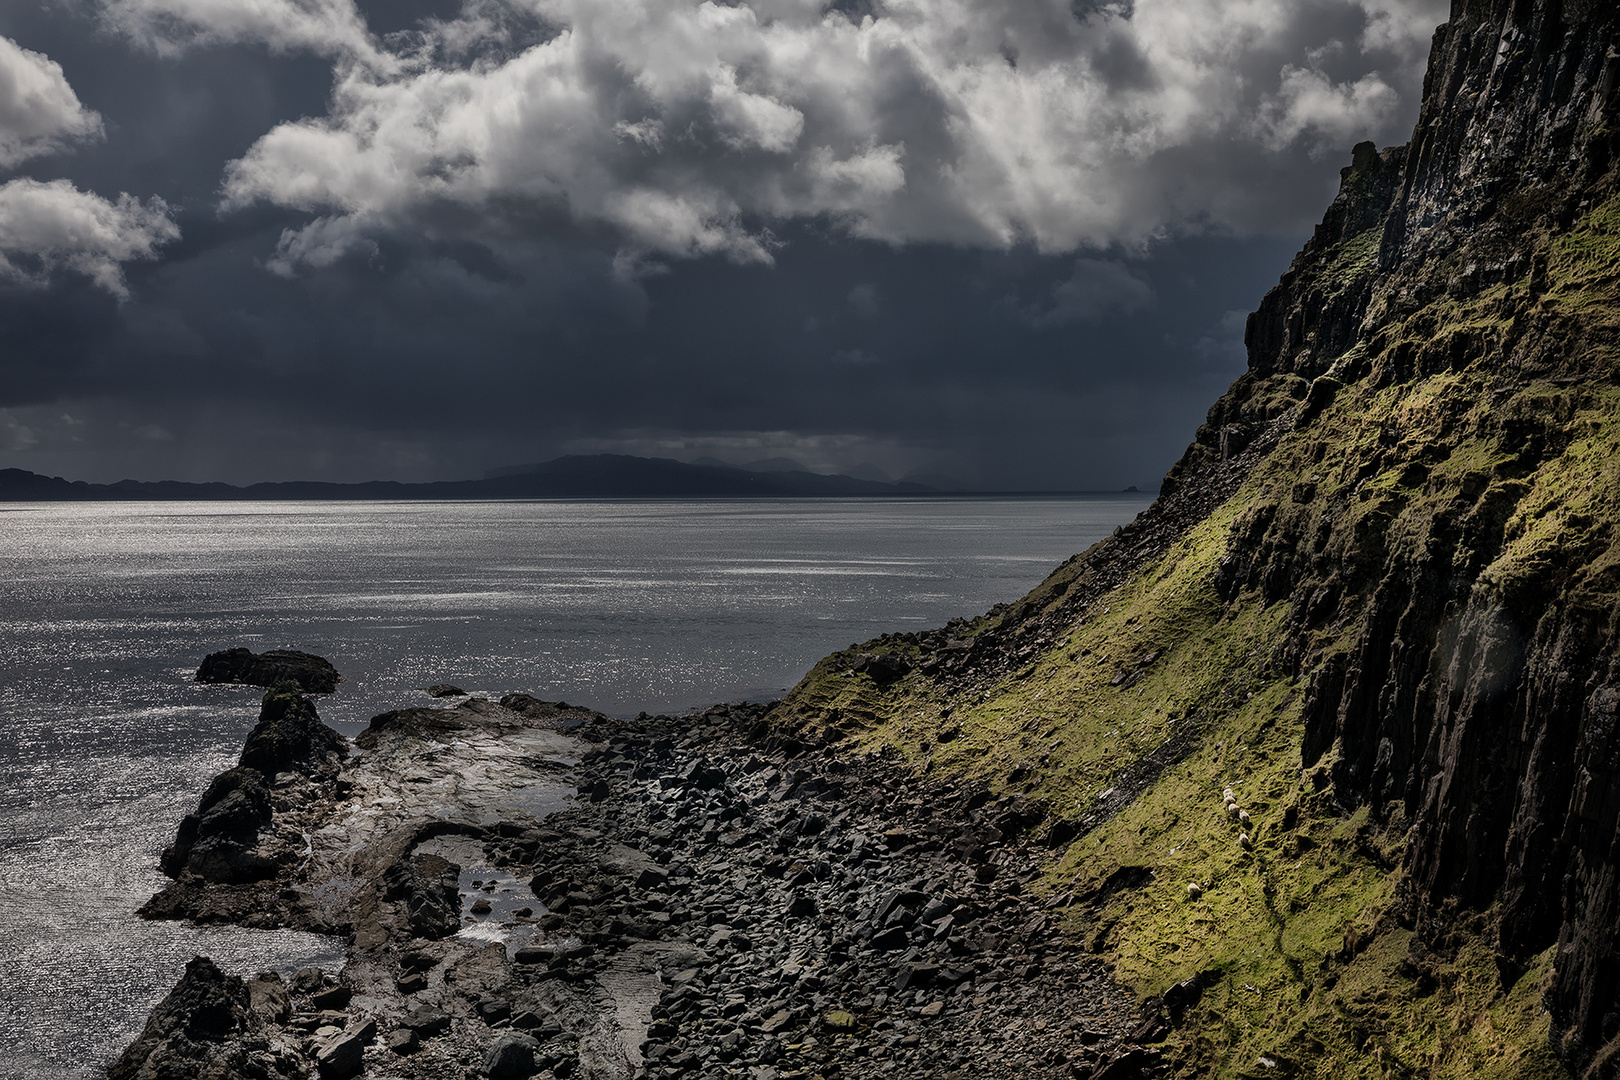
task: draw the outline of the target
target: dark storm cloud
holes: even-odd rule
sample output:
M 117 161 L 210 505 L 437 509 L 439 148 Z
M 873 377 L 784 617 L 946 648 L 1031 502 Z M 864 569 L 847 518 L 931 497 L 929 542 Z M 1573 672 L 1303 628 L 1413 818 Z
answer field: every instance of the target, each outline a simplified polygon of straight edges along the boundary
M 423 226 L 421 215 L 444 202 L 472 208 L 490 225 L 510 203 L 563 203 L 578 222 L 605 225 L 629 252 L 771 260 L 770 223 L 828 214 L 851 235 L 894 242 L 936 241 L 998 247 L 1028 241 L 1044 252 L 1140 243 L 1195 221 L 1252 229 L 1277 214 L 1274 192 L 1229 180 L 1255 156 L 1297 181 L 1320 178 L 1308 156 L 1381 131 L 1395 120 L 1432 22 L 1389 0 L 1275 0 L 1238 6 L 1211 0 L 1104 5 L 1077 17 L 1067 5 L 1046 0 L 939 0 L 887 7 L 857 22 L 815 4 L 762 0 L 751 8 L 641 0 L 538 0 L 476 3 L 416 34 L 376 40 L 345 1 L 243 5 L 237 0 L 106 0 L 107 19 L 155 49 L 198 41 L 261 39 L 285 50 L 320 48 L 336 56 L 333 104 L 325 115 L 277 125 L 226 168 L 225 207 L 270 203 L 317 216 L 285 238 L 272 265 L 284 272 L 326 263 L 379 233 Z M 483 42 L 506 43 L 512 30 L 491 11 L 528 13 L 555 33 L 498 61 L 456 63 Z M 1202 169 L 1184 172 L 1186 148 Z
M 816 467 L 950 473 L 976 485 L 1062 487 L 1150 483 L 1185 442 L 1203 407 L 1241 367 L 1239 312 L 1251 308 L 1330 195 L 1339 158 L 1357 138 L 1403 139 L 1437 5 L 1386 0 L 1274 0 L 1235 8 L 1208 0 L 1088 6 L 938 1 L 838 12 L 781 0 L 734 8 L 621 0 L 388 4 L 366 12 L 343 0 L 86 0 L 0 12 L 0 31 L 49 91 L 29 121 L 10 121 L 0 81 L 0 123 L 27 152 L 0 193 L 0 254 L 17 252 L 0 297 L 0 462 L 89 478 L 447 477 L 562 452 L 605 450 L 747 460 L 788 455 Z M 101 214 L 101 231 L 64 228 L 26 242 L 5 231 L 6 190 L 20 183 Z

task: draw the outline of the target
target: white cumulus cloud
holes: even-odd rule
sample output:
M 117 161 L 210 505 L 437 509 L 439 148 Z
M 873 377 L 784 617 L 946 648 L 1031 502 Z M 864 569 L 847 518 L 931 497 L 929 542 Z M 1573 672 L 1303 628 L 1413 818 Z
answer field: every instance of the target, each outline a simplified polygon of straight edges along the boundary
M 12 167 L 32 157 L 61 150 L 74 142 L 99 136 L 103 127 L 99 115 L 83 107 L 59 65 L 44 55 L 24 48 L 0 35 L 0 167 Z
M 68 270 L 85 276 L 120 299 L 129 296 L 121 264 L 133 260 L 154 258 L 160 245 L 178 238 L 179 232 L 162 200 L 154 197 L 144 203 L 125 193 L 113 202 L 92 193 L 80 191 L 66 179 L 44 182 L 28 179 L 14 179 L 0 186 L 0 276 L 25 283 L 44 284 L 55 270 Z
M 1413 100 L 1429 36 L 1447 12 L 1444 0 L 874 0 L 858 19 L 815 0 L 468 0 L 461 15 L 382 40 L 369 33 L 352 0 L 102 0 L 110 21 L 158 48 L 247 40 L 338 56 L 329 114 L 277 125 L 226 169 L 223 207 L 270 203 L 315 214 L 310 236 L 284 236 L 272 267 L 317 264 L 379 229 L 481 228 L 497 241 L 512 234 L 511 221 L 558 215 L 611 235 L 629 252 L 770 261 L 773 222 L 828 218 L 853 235 L 897 244 L 922 241 L 996 247 L 1027 243 L 1048 252 L 1136 245 L 1178 228 L 1264 229 L 1276 214 L 1274 194 L 1252 183 L 1284 159 L 1343 152 L 1360 139 L 1403 135 L 1388 126 Z
M 1290 66 L 1284 69 L 1278 91 L 1266 101 L 1257 120 L 1263 144 L 1272 149 L 1281 149 L 1304 137 L 1315 138 L 1318 147 L 1341 146 L 1365 132 L 1376 130 L 1399 107 L 1398 94 L 1376 73 L 1370 73 L 1351 83 L 1334 83 L 1320 71 Z
M 243 43 L 263 44 L 277 51 L 302 51 L 374 61 L 380 58 L 364 20 L 351 0 L 102 0 L 102 22 L 141 45 L 162 54 L 175 54 L 188 47 Z
M 144 203 L 125 193 L 113 202 L 61 179 L 48 182 L 18 178 L 0 184 L 0 278 L 30 284 L 44 284 L 60 269 L 80 274 L 121 299 L 129 296 L 121 264 L 132 260 L 154 258 L 159 247 L 180 235 L 163 200 L 154 197 Z M 56 61 L 0 36 L 0 168 L 11 168 L 30 158 L 61 150 L 75 142 L 98 137 L 103 130 L 100 117 L 81 103 Z

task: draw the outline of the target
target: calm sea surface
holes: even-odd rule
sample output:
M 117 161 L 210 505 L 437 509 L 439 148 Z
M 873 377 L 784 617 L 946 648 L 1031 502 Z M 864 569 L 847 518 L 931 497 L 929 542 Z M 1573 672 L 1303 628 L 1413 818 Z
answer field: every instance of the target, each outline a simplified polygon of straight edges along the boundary
M 322 937 L 140 922 L 132 912 L 163 883 L 155 857 L 210 777 L 233 762 L 256 717 L 259 691 L 189 682 L 204 654 L 231 646 L 299 648 L 329 657 L 348 680 L 318 707 L 324 719 L 350 735 L 383 710 L 430 702 L 417 688 L 444 681 L 487 696 L 519 690 L 626 715 L 779 694 L 825 653 L 886 631 L 927 628 L 1019 596 L 1063 559 L 1100 539 L 1146 506 L 1145 496 L 1014 500 L 964 499 L 686 502 L 0 504 L 0 1033 L 0 1078 L 91 1076 L 127 1043 L 191 956 L 202 951 L 237 973 L 341 962 L 341 951 Z

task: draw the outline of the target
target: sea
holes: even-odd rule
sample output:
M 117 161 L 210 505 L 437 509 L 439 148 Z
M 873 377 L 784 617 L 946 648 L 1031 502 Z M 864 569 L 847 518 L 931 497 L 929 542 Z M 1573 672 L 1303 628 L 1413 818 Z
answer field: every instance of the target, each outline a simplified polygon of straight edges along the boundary
M 94 1077 L 138 1034 L 147 1014 L 199 952 L 237 974 L 342 964 L 340 943 L 315 935 L 140 921 L 134 910 L 165 883 L 156 857 L 211 777 L 233 763 L 257 716 L 259 689 L 196 685 L 192 676 L 206 653 L 234 646 L 301 649 L 330 658 L 346 680 L 316 707 L 327 722 L 350 736 L 387 709 L 434 703 L 421 688 L 444 682 L 490 698 L 518 690 L 615 714 L 676 713 L 721 701 L 778 698 L 823 654 L 889 631 L 926 629 L 1021 596 L 1061 561 L 1098 541 L 1146 507 L 1149 496 L 686 501 L 0 503 L 0 1033 L 0 1078 Z

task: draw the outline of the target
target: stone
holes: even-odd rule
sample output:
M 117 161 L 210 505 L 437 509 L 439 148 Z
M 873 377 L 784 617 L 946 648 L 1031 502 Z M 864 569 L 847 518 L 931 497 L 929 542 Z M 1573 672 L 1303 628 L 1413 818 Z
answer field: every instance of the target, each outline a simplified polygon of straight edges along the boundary
M 923 963 L 905 963 L 900 966 L 894 982 L 894 989 L 898 992 L 931 986 L 941 971 L 940 965 Z
M 461 926 L 459 883 L 460 867 L 438 855 L 429 853 L 413 855 L 390 864 L 382 876 L 384 899 L 394 903 L 404 927 L 416 937 L 441 938 L 453 933 Z
M 898 925 L 894 925 L 874 935 L 870 942 L 871 948 L 882 951 L 891 951 L 905 948 L 909 943 L 909 938 L 905 927 Z
M 400 965 L 403 970 L 411 972 L 419 972 L 428 970 L 437 965 L 438 961 L 432 954 L 424 951 L 417 950 L 403 953 L 400 957 Z
M 325 973 L 320 967 L 308 966 L 297 970 L 292 977 L 290 985 L 293 993 L 301 995 L 309 995 L 318 992 L 324 985 Z
M 1156 1074 L 1160 1060 L 1159 1055 L 1140 1047 L 1130 1047 L 1103 1061 L 1091 1075 L 1091 1080 L 1144 1080 Z
M 291 1015 L 291 1001 L 289 991 L 278 972 L 262 973 L 247 981 L 251 1011 L 263 1021 L 278 1024 L 285 1023 Z
M 387 1049 L 394 1054 L 403 1056 L 416 1052 L 420 1047 L 420 1040 L 416 1031 L 410 1028 L 401 1027 L 390 1032 L 385 1043 Z
M 238 647 L 209 654 L 202 662 L 195 676 L 195 682 L 217 684 L 243 684 L 269 688 L 290 680 L 304 693 L 331 694 L 343 679 L 330 662 L 319 656 L 295 650 L 274 649 L 258 655 L 245 648 Z
M 131 1044 L 108 1070 L 110 1080 L 135 1080 L 139 1077 L 201 1075 L 207 1065 L 218 1057 L 214 1047 L 242 1027 L 250 1014 L 250 994 L 243 980 L 222 972 L 209 958 L 198 956 L 189 962 L 180 981 L 151 1013 L 140 1036 Z
M 404 1026 L 414 1031 L 421 1037 L 429 1037 L 442 1033 L 450 1027 L 451 1018 L 447 1013 L 430 1006 L 423 1005 L 409 1009 L 401 1022 Z
M 857 1019 L 854 1014 L 844 1010 L 832 1010 L 823 1014 L 822 1021 L 827 1028 L 836 1031 L 853 1031 L 857 1024 Z
M 282 772 L 295 770 L 311 777 L 333 775 L 348 753 L 348 740 L 321 720 L 313 702 L 292 683 L 280 681 L 263 696 L 258 722 L 245 739 L 239 762 L 240 766 L 257 770 L 268 779 Z
M 495 1040 L 484 1057 L 483 1072 L 493 1080 L 505 1080 L 530 1077 L 536 1070 L 536 1052 L 539 1048 L 535 1040 L 525 1035 L 508 1035 Z
M 425 688 L 425 692 L 432 697 L 438 699 L 460 696 L 465 696 L 467 692 L 452 684 L 440 683 Z
M 326 1039 L 318 1045 L 315 1056 L 320 1077 L 338 1080 L 353 1076 L 360 1072 L 363 1062 L 364 1042 L 356 1033 L 341 1032 Z
M 514 1028 L 529 1032 L 538 1040 L 543 1041 L 562 1034 L 563 1028 L 553 1017 L 537 1013 L 531 1010 L 524 1010 L 515 1014 L 511 1019 L 511 1024 Z
M 795 891 L 784 912 L 785 917 L 792 919 L 799 919 L 813 917 L 818 914 L 819 909 L 814 897 L 806 893 Z
M 273 813 L 266 777 L 259 770 L 239 765 L 215 777 L 205 791 L 196 811 L 182 819 L 174 842 L 161 854 L 160 868 L 175 879 L 186 873 L 210 881 L 235 884 L 264 879 L 274 873 L 275 865 L 255 851 L 260 832 L 270 823 Z
M 311 999 L 312 1005 L 319 1010 L 341 1010 L 347 1006 L 353 994 L 352 988 L 340 985 L 316 992 Z
M 899 679 L 911 670 L 910 664 L 901 657 L 868 652 L 858 655 L 850 670 L 857 674 L 865 674 L 880 686 L 885 686 Z

